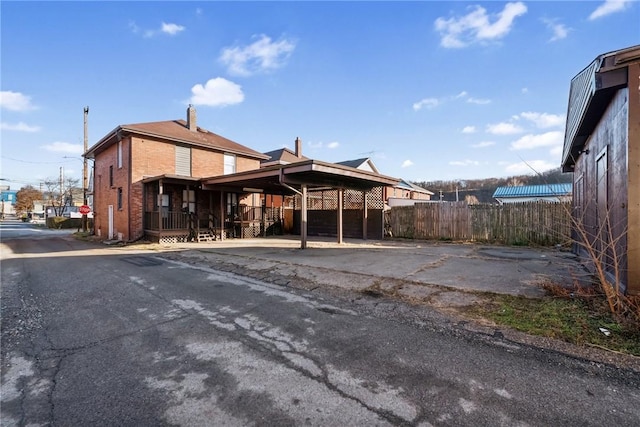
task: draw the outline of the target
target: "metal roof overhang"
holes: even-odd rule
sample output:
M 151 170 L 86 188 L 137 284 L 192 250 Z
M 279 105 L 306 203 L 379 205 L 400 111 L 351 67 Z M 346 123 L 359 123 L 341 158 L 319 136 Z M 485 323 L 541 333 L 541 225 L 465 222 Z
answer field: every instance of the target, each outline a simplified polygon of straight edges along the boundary
M 563 172 L 571 172 L 574 164 L 589 137 L 592 133 L 599 122 L 614 95 L 618 90 L 627 86 L 627 68 L 611 71 L 607 73 L 596 73 L 596 88 L 581 116 L 580 123 L 573 138 L 567 142 L 563 158 L 562 168 Z
M 291 195 L 296 193 L 303 185 L 309 189 L 328 188 L 336 188 L 366 191 L 376 187 L 396 185 L 401 180 L 394 178 L 332 163 L 327 163 L 314 160 L 309 160 L 286 165 L 277 165 L 255 170 L 208 178 L 203 178 L 201 182 L 204 189 L 222 189 L 226 191 L 243 192 L 263 192 L 267 194 L 278 194 Z
M 595 61 L 572 79 L 571 92 L 576 91 L 576 96 L 570 94 L 570 104 L 568 110 L 566 132 L 561 164 L 563 172 L 572 172 L 576 160 L 587 141 L 602 117 L 613 97 L 618 90 L 628 86 L 628 73 L 627 64 L 640 58 L 640 45 L 598 56 Z

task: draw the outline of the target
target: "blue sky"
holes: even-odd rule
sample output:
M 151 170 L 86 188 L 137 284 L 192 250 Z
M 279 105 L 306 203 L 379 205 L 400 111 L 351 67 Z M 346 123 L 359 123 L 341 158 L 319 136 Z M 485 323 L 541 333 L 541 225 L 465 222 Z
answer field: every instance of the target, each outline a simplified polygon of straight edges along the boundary
M 640 4 L 636 1 L 495 2 L 437 1 L 389 2 L 55 2 L 1 1 L 1 183 L 16 188 L 58 176 L 61 165 L 68 177 L 81 177 L 83 135 L 83 108 L 89 106 L 88 125 L 90 146 L 118 125 L 185 118 L 188 103 L 196 105 L 200 126 L 262 152 L 284 147 L 293 148 L 296 136 L 302 138 L 305 156 L 331 162 L 370 157 L 383 174 L 414 181 L 501 177 L 559 167 L 570 79 L 600 54 L 640 43 Z

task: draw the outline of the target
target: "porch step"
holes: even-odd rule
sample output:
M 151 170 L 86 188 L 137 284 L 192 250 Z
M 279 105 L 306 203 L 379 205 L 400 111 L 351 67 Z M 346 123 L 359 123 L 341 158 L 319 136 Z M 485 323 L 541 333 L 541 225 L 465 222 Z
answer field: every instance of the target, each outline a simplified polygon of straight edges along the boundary
M 202 231 L 198 233 L 197 240 L 199 242 L 213 241 L 216 240 L 216 236 L 210 232 L 202 232 Z

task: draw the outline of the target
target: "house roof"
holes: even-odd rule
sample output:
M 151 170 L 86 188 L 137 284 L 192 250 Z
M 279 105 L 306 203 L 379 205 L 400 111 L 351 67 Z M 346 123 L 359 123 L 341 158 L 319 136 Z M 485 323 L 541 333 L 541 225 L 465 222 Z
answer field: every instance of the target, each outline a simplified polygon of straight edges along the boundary
M 571 172 L 576 160 L 590 135 L 604 113 L 612 98 L 619 89 L 628 86 L 628 77 L 627 68 L 630 63 L 640 61 L 640 45 L 630 47 L 599 55 L 597 58 L 571 80 L 564 144 L 562 158 L 562 172 Z
M 355 168 L 363 170 L 370 170 L 375 173 L 379 173 L 378 169 L 370 158 L 361 158 L 359 159 L 349 160 L 336 163 L 337 164 Z
M 394 186 L 397 188 L 401 188 L 407 190 L 421 193 L 426 194 L 433 195 L 434 193 L 421 187 L 417 185 L 403 179 L 396 185 Z
M 498 187 L 495 191 L 493 195 L 494 198 L 510 198 L 533 197 L 543 197 L 564 196 L 572 194 L 572 183 L 561 183 L 559 184 L 537 185 L 520 186 Z
M 264 155 L 270 157 L 261 161 L 262 164 L 288 164 L 306 160 L 310 159 L 304 156 L 298 158 L 295 153 L 291 150 L 287 148 L 283 148 L 264 153 Z
M 163 121 L 133 124 L 123 125 L 118 126 L 89 149 L 85 154 L 86 157 L 91 158 L 126 135 L 132 134 L 157 138 L 167 140 L 172 142 L 225 152 L 258 159 L 267 159 L 267 156 L 254 150 L 221 136 L 200 127 L 195 131 L 189 131 L 186 120 L 172 120 L 168 121 Z
M 371 172 L 333 163 L 328 163 L 315 160 L 307 160 L 285 165 L 274 165 L 259 169 L 201 179 L 203 187 L 210 186 L 217 188 L 224 188 L 228 191 L 247 192 L 254 192 L 248 189 L 254 189 L 262 191 L 268 194 L 295 194 L 303 184 L 310 189 L 329 188 L 336 188 L 353 189 L 367 191 L 376 187 L 394 185 L 398 183 L 398 179 Z

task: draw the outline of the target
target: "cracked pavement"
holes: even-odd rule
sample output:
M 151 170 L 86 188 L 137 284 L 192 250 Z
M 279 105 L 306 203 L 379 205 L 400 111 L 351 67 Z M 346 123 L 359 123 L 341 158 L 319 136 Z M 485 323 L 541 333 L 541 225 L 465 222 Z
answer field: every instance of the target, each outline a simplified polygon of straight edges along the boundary
M 2 241 L 2 426 L 43 425 L 239 425 L 410 425 L 637 425 L 640 421 L 640 374 L 635 370 L 573 357 L 510 339 L 498 331 L 478 331 L 427 307 L 418 307 L 360 292 L 369 279 L 332 275 L 338 286 L 323 285 L 321 268 L 309 272 L 310 277 L 297 273 L 293 263 L 245 258 L 244 267 L 184 250 L 151 251 L 142 247 L 108 247 L 54 236 L 50 239 Z

